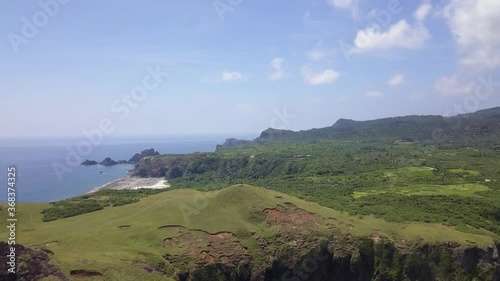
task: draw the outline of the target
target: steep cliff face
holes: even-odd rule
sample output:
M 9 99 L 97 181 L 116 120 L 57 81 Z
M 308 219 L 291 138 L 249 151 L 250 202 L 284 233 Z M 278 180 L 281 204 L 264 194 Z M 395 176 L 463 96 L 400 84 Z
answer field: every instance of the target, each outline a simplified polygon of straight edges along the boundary
M 211 174 L 216 174 L 219 176 L 235 176 L 247 167 L 248 159 L 243 157 L 239 157 L 235 159 L 229 158 L 225 158 L 220 155 L 209 153 L 193 153 L 195 154 L 179 155 L 168 155 L 152 157 L 146 157 L 137 163 L 132 173 L 133 176 L 146 177 L 164 177 L 167 179 L 173 179 L 185 176 L 187 177 L 200 175 L 208 173 Z M 270 168 L 269 172 L 273 170 Z
M 177 225 L 164 225 L 160 228 L 176 234 L 164 240 L 164 245 L 170 249 L 182 249 L 189 247 L 189 251 L 180 251 L 176 254 L 163 256 L 176 270 L 179 280 L 192 281 L 210 280 L 215 281 L 377 281 L 427 281 L 439 280 L 470 281 L 475 280 L 500 281 L 499 242 L 483 248 L 461 245 L 455 242 L 443 242 L 430 244 L 394 242 L 391 238 L 378 234 L 366 237 L 358 237 L 343 233 L 324 218 L 288 203 L 272 208 L 266 208 L 261 214 L 262 218 L 253 213 L 254 220 L 259 222 L 259 217 L 268 225 L 279 229 L 278 233 L 268 236 L 263 236 L 256 233 L 243 234 L 252 241 L 243 243 L 237 234 L 229 232 L 209 233 L 199 229 L 191 229 Z M 242 245 L 253 245 L 252 251 Z M 322 227 L 329 231 L 320 231 Z
M 350 253 L 334 253 L 331 246 L 324 244 L 297 259 L 294 266 L 280 260 L 275 260 L 266 270 L 259 272 L 249 272 L 250 265 L 212 264 L 198 267 L 195 271 L 179 273 L 179 280 L 248 281 L 348 281 L 356 280 L 365 281 L 376 281 L 381 280 L 392 281 L 407 280 L 412 281 L 449 280 L 464 281 L 473 280 L 496 281 L 500 280 L 500 268 L 498 256 L 499 243 L 488 249 L 472 248 L 457 248 L 452 244 L 427 244 L 408 251 L 399 250 L 391 243 L 386 242 L 376 243 L 372 240 L 364 240 L 358 246 L 357 250 Z
M 143 157 L 135 166 L 134 170 L 131 171 L 132 176 L 145 177 L 165 177 L 166 179 L 170 179 L 177 178 L 183 176 L 184 172 L 191 163 L 203 156 L 194 154 L 187 156 L 171 156 L 149 157 Z

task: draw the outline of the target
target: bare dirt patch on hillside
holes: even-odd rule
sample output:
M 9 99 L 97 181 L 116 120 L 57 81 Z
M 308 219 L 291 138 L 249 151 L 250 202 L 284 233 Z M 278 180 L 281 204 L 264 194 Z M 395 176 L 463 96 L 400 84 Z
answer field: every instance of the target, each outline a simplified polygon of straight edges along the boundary
M 253 245 L 258 248 L 252 248 L 252 252 L 260 252 L 259 256 L 267 260 L 279 260 L 292 267 L 298 256 L 302 256 L 319 247 L 322 241 L 331 241 L 338 230 L 329 220 L 300 208 L 286 201 L 271 208 L 250 210 L 249 217 L 254 219 L 249 221 L 258 225 L 265 224 L 270 231 L 260 232 L 249 232 L 245 237 L 254 241 Z M 163 241 L 163 245 L 169 252 L 163 257 L 175 267 L 181 270 L 196 266 L 215 264 L 225 264 L 237 266 L 250 264 L 252 260 L 248 250 L 241 244 L 240 240 L 243 236 L 238 237 L 235 233 L 226 231 L 212 233 L 199 229 L 190 229 L 180 225 L 166 225 L 158 228 L 168 234 Z
M 248 254 L 246 248 L 242 246 L 239 240 L 234 233 L 226 232 L 211 233 L 197 229 L 190 229 L 180 226 L 165 226 L 161 229 L 169 228 L 180 234 L 176 236 L 170 237 L 163 240 L 163 246 L 180 254 L 168 255 L 164 257 L 172 263 L 183 263 L 187 261 L 192 261 L 198 265 L 202 265 L 219 263 L 237 265 L 248 264 L 252 258 Z
M 263 210 L 266 223 L 271 227 L 276 227 L 280 230 L 274 236 L 268 237 L 254 237 L 262 251 L 267 253 L 268 256 L 274 257 L 278 257 L 283 261 L 291 265 L 297 256 L 301 256 L 318 247 L 322 240 L 331 240 L 334 233 L 334 226 L 326 220 L 318 215 L 297 207 L 293 203 L 285 202 L 284 204 L 280 204 L 273 208 L 268 208 Z M 328 229 L 327 233 L 322 232 L 322 230 Z
M 265 214 L 267 223 L 272 226 L 278 226 L 282 230 L 288 232 L 293 232 L 293 233 L 317 229 L 320 225 L 320 219 L 317 215 L 296 207 L 296 206 L 290 203 L 286 203 L 283 205 L 279 205 L 275 208 L 264 209 L 264 214 Z

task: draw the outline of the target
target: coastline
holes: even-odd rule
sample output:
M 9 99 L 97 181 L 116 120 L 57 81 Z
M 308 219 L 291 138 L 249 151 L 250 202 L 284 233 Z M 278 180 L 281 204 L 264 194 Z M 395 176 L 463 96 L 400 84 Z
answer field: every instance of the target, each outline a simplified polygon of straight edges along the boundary
M 169 182 L 163 178 L 143 178 L 127 176 L 126 177 L 114 180 L 103 185 L 94 188 L 90 191 L 88 193 L 96 192 L 103 189 L 120 190 L 135 190 L 144 188 L 147 189 L 157 189 L 168 188 L 171 186 L 167 183 Z

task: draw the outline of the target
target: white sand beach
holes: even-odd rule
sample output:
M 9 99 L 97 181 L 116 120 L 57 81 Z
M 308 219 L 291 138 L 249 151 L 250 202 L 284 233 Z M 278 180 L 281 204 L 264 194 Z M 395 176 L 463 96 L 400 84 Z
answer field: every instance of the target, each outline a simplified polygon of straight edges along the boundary
M 145 178 L 131 177 L 127 177 L 110 182 L 102 186 L 95 188 L 90 192 L 95 192 L 102 189 L 125 190 L 135 190 L 144 188 L 149 189 L 157 189 L 168 188 L 171 186 L 167 183 L 169 182 L 163 178 Z

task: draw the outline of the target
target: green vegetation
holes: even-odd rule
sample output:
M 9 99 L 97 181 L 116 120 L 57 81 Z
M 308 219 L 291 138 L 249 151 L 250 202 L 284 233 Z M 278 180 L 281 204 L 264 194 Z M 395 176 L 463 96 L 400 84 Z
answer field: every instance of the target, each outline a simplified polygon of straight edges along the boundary
M 19 243 L 52 254 L 51 259 L 65 274 L 77 278 L 90 274 L 103 280 L 248 280 L 256 274 L 271 280 L 310 257 L 318 245 L 329 244 L 334 256 L 323 263 L 317 273 L 343 280 L 490 280 L 500 269 L 486 257 L 493 257 L 492 246 L 499 250 L 500 228 L 500 160 L 499 125 L 500 107 L 461 117 L 412 116 L 363 122 L 340 120 L 331 127 L 298 132 L 269 129 L 254 141 L 229 140 L 215 152 L 156 156 L 141 160 L 134 169 L 135 176 L 166 176 L 172 187 L 166 190 L 114 191 L 106 190 L 51 204 L 19 204 Z M 445 136 L 436 140 L 432 135 L 433 128 L 441 128 Z M 6 235 L 6 229 L 0 229 L 0 235 Z
M 468 176 L 470 175 L 475 176 L 479 176 L 480 174 L 479 172 L 470 170 L 458 169 L 450 169 L 451 174 L 452 173 L 456 173 L 464 176 Z
M 478 193 L 477 192 L 490 190 L 489 188 L 483 185 L 477 184 L 464 184 L 460 185 L 423 185 L 407 186 L 400 188 L 383 189 L 375 190 L 372 189 L 368 191 L 353 191 L 353 198 L 359 198 L 363 196 L 367 196 L 374 195 L 390 193 L 390 194 L 411 195 L 441 195 L 445 196 L 449 195 L 470 196 L 478 196 L 474 194 Z
M 231 184 L 244 183 L 263 186 L 354 215 L 374 215 L 389 221 L 400 222 L 411 222 L 442 223 L 473 232 L 484 229 L 500 235 L 500 179 L 496 168 L 500 166 L 500 151 L 495 149 L 496 146 L 471 148 L 456 144 L 438 145 L 416 144 L 403 146 L 377 141 L 362 141 L 354 142 L 327 140 L 316 140 L 305 143 L 297 142 L 274 141 L 264 144 L 246 144 L 230 148 L 219 148 L 216 153 L 211 153 L 192 155 L 194 161 L 175 168 L 180 176 L 168 179 L 173 188 L 192 188 L 203 191 L 217 190 Z M 165 161 L 173 156 L 161 156 L 158 160 Z
M 454 241 L 466 246 L 476 245 L 480 247 L 491 245 L 498 236 L 487 232 L 475 234 L 462 232 L 440 224 L 389 222 L 369 216 L 363 217 L 353 216 L 273 190 L 245 185 L 236 185 L 219 191 L 203 192 L 186 189 L 173 190 L 145 197 L 135 203 L 116 207 L 106 207 L 102 210 L 69 218 L 65 218 L 43 223 L 41 210 L 47 208 L 50 204 L 19 204 L 18 242 L 29 247 L 53 252 L 50 262 L 60 267 L 69 277 L 72 270 L 89 270 L 103 274 L 102 280 L 175 280 L 176 275 L 187 270 L 196 271 L 196 257 L 188 253 L 199 253 L 196 247 L 200 243 L 202 249 L 211 249 L 200 241 L 216 233 L 233 233 L 237 242 L 226 243 L 232 236 L 223 236 L 218 240 L 209 240 L 215 252 L 221 247 L 229 246 L 222 252 L 243 251 L 252 257 L 251 268 L 234 268 L 229 265 L 207 267 L 204 271 L 196 273 L 200 278 L 204 276 L 219 276 L 218 268 L 236 276 L 247 276 L 249 270 L 254 272 L 272 265 L 268 261 L 272 256 L 284 259 L 296 259 L 298 255 L 305 254 L 316 247 L 319 242 L 337 237 L 352 237 L 349 243 L 342 241 L 332 242 L 340 255 L 341 251 L 351 251 L 361 241 L 374 233 L 392 243 L 399 248 L 409 243 L 432 243 Z M 272 220 L 276 225 L 269 225 L 263 212 L 267 209 L 287 205 L 288 203 L 318 217 L 301 216 L 301 221 L 283 219 L 284 226 L 279 224 L 280 220 Z M 164 245 L 166 237 L 171 239 L 184 236 L 185 241 L 180 240 L 177 244 Z M 386 262 L 388 272 L 398 266 L 392 258 Z M 383 251 L 374 246 L 375 262 Z M 7 235 L 6 230 L 1 228 L 0 235 Z M 384 267 L 376 266 L 380 272 L 385 272 Z M 0 219 L 5 220 L 6 213 L 2 213 Z M 303 241 L 296 245 L 292 241 Z M 312 220 L 309 225 L 305 218 Z M 241 243 L 241 248 L 237 248 L 237 243 Z
M 104 208 L 109 206 L 113 207 L 125 205 L 137 202 L 142 198 L 146 196 L 160 193 L 166 191 L 166 189 L 151 189 L 129 190 L 115 190 L 103 189 L 96 192 L 87 194 L 79 197 L 69 199 L 51 203 L 52 206 L 43 210 L 42 213 L 43 215 L 42 220 L 47 222 L 63 218 L 71 217 L 104 209 Z

